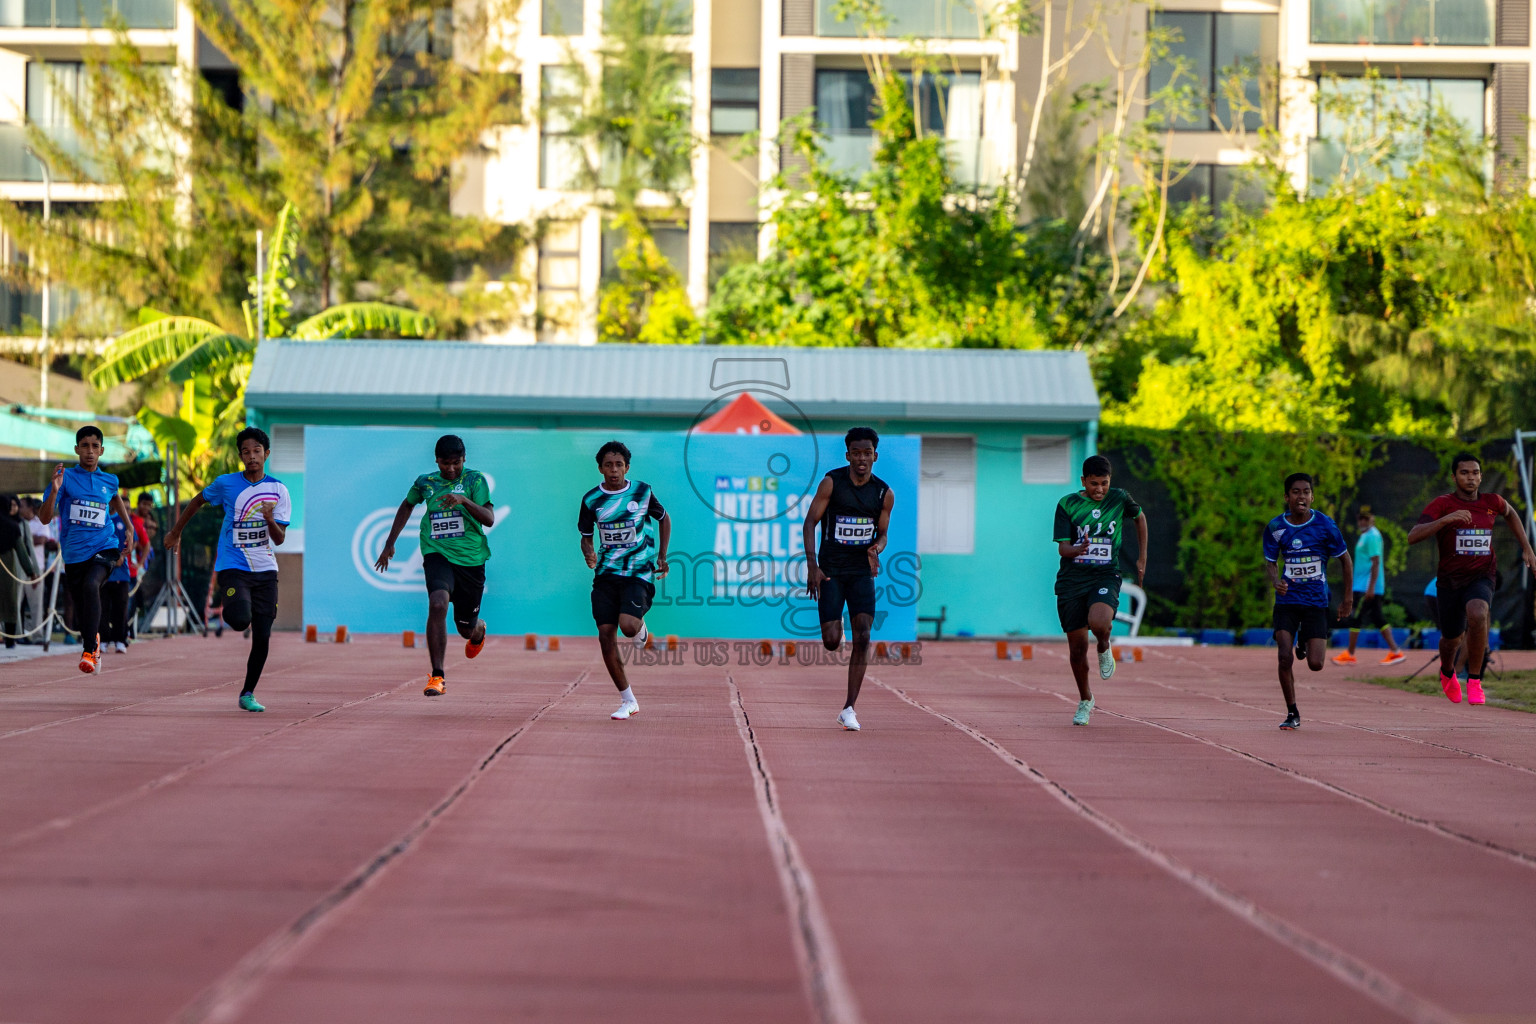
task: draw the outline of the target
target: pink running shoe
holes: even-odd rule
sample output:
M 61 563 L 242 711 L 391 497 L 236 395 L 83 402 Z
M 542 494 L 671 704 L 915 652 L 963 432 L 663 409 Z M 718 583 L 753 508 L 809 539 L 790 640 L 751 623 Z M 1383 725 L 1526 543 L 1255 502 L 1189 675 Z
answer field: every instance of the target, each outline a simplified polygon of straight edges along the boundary
M 1469 677 L 1467 687 L 1467 703 L 1475 705 L 1481 705 L 1485 704 L 1485 696 L 1480 679 Z
M 1454 703 L 1461 703 L 1461 690 L 1458 676 L 1447 676 L 1442 672 L 1439 679 L 1442 689 L 1448 699 Z

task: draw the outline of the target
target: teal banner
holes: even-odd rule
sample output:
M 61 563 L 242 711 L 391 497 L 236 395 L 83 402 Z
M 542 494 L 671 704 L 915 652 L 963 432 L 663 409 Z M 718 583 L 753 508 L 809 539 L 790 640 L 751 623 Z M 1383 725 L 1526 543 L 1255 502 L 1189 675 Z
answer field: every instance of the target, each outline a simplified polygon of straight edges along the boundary
M 484 429 L 463 432 L 470 466 L 488 477 L 496 514 L 482 615 L 492 633 L 577 635 L 595 633 L 590 604 L 591 573 L 581 554 L 577 524 L 581 496 L 601 482 L 594 455 L 605 441 L 619 439 L 633 452 L 629 477 L 649 483 L 671 518 L 670 574 L 660 581 L 648 624 L 657 635 L 743 639 L 803 638 L 820 635 L 816 605 L 806 594 L 802 525 L 806 507 L 825 472 L 846 463 L 842 435 L 761 436 L 722 434 Z M 373 568 L 399 504 L 417 475 L 434 471 L 433 446 L 441 432 L 427 428 L 307 427 L 305 441 L 304 618 L 326 631 L 340 624 L 360 633 L 423 628 L 427 599 L 418 547 L 420 506 L 396 546 L 396 557 L 386 574 Z M 916 540 L 920 439 L 914 436 L 882 436 L 876 470 L 896 498 L 877 587 L 876 640 L 914 640 L 920 583 Z

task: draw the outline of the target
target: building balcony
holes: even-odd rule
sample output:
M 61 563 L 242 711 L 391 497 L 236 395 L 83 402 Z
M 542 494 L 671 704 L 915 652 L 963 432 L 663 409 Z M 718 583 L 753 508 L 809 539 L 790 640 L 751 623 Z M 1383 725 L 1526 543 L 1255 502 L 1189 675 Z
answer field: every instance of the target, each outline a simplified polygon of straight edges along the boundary
M 1495 20 L 1493 0 L 1311 0 L 1311 42 L 1318 44 L 1444 46 L 1489 46 L 1493 44 Z
M 45 181 L 41 162 L 26 149 L 29 140 L 25 124 L 0 124 L 0 182 L 16 182 L 39 183 Z M 78 161 L 81 155 L 78 141 L 65 133 L 52 133 L 56 142 L 65 152 Z M 56 167 L 52 178 L 55 184 L 65 181 Z
M 0 0 L 0 28 L 59 28 L 64 29 L 103 28 L 120 18 L 128 29 L 175 29 L 177 13 L 175 0 Z
M 966 188 L 986 187 L 998 184 L 995 173 L 988 164 L 985 142 L 981 137 L 946 137 L 945 146 L 951 174 L 956 184 Z M 824 152 L 830 167 L 839 174 L 856 177 L 866 174 L 872 169 L 874 156 L 878 143 L 876 135 L 871 131 L 831 133 L 826 138 Z
M 967 0 L 885 0 L 883 10 L 888 23 L 879 34 L 884 38 L 899 39 L 910 37 L 926 39 L 980 39 L 982 34 L 981 3 Z M 816 0 L 816 34 L 827 37 L 854 37 L 868 34 L 866 27 L 855 19 L 840 21 L 836 18 L 837 0 Z

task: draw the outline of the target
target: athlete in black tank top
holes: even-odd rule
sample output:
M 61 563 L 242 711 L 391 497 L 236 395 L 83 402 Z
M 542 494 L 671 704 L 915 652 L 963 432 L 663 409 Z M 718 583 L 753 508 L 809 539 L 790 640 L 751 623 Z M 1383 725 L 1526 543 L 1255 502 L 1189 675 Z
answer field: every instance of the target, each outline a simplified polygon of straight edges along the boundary
M 807 559 L 808 595 L 817 599 L 824 647 L 834 652 L 841 645 L 843 609 L 846 603 L 853 633 L 846 702 L 837 722 L 845 729 L 856 732 L 860 727 L 853 709 L 864 677 L 875 608 L 874 577 L 880 572 L 879 556 L 885 547 L 889 517 L 894 501 L 890 488 L 871 472 L 877 457 L 878 434 L 869 427 L 852 428 L 846 436 L 848 466 L 833 470 L 823 478 L 806 516 L 803 529 Z M 819 550 L 816 541 L 818 523 L 821 531 Z

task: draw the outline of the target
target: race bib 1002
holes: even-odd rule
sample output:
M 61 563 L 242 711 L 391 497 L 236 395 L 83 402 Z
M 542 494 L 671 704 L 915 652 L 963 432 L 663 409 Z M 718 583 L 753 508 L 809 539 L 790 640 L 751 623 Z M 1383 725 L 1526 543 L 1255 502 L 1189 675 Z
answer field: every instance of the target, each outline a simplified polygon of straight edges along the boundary
M 439 511 L 431 513 L 429 523 L 429 537 L 433 540 L 440 540 L 465 537 L 465 523 L 463 513 L 456 511 Z
M 1485 529 L 1468 528 L 1456 530 L 1454 554 L 1474 557 L 1489 556 L 1493 555 L 1492 538 L 1492 529 Z
M 1325 576 L 1322 558 L 1313 557 L 1287 561 L 1284 566 L 1284 575 L 1286 579 L 1298 582 L 1311 582 L 1324 580 Z
M 232 525 L 233 543 L 236 548 L 242 550 L 247 549 L 264 548 L 268 546 L 268 533 L 266 521 L 259 519 L 235 520 Z
M 638 523 L 632 520 L 618 522 L 597 524 L 598 546 L 605 548 L 626 548 L 634 546 L 638 542 L 639 536 Z
M 72 527 L 78 527 L 94 529 L 104 528 L 107 522 L 108 504 L 101 502 L 86 500 L 75 500 L 70 503 L 69 510 L 69 522 Z
M 850 545 L 869 545 L 874 542 L 876 530 L 873 518 L 840 515 L 835 517 L 832 539 L 838 543 Z
M 1107 538 L 1086 538 L 1088 545 L 1087 550 L 1074 559 L 1074 563 L 1088 565 L 1108 565 L 1113 561 L 1113 555 L 1111 541 Z

